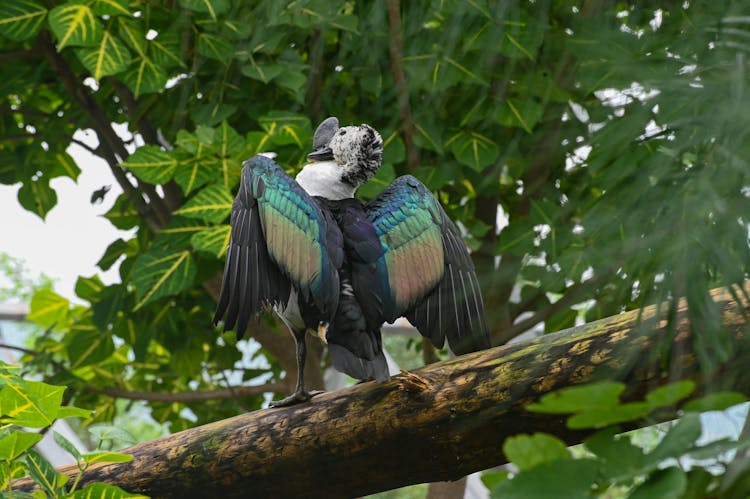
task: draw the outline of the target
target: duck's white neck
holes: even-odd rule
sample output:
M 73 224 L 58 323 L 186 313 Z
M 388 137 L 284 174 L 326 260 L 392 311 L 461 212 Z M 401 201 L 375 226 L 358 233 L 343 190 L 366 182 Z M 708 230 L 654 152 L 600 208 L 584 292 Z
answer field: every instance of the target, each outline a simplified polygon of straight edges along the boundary
M 342 168 L 333 161 L 322 161 L 308 164 L 297 174 L 296 180 L 301 187 L 309 194 L 313 196 L 320 196 L 332 200 L 337 200 L 349 198 L 353 198 L 356 188 L 346 183 L 342 182 L 341 178 L 342 174 Z

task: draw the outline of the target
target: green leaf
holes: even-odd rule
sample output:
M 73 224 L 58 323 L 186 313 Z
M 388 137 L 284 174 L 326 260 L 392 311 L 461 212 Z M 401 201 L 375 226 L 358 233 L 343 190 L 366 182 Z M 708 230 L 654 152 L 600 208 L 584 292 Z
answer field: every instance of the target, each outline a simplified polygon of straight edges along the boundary
M 104 441 L 111 442 L 118 446 L 131 445 L 136 443 L 137 441 L 134 436 L 121 428 L 112 425 L 102 424 L 91 425 L 89 429 L 93 441 L 97 442 L 99 448 Z
M 222 37 L 204 32 L 199 34 L 198 38 L 197 47 L 199 53 L 209 58 L 214 59 L 226 64 L 234 55 L 234 47 L 231 42 Z
M 533 100 L 529 99 L 523 100 L 507 99 L 499 108 L 495 118 L 496 122 L 502 126 L 523 128 L 528 133 L 532 133 L 532 130 L 542 117 L 544 108 Z
M 26 464 L 31 478 L 49 494 L 54 497 L 59 497 L 59 489 L 67 483 L 70 477 L 57 472 L 48 461 L 37 452 L 30 450 L 26 457 Z
M 75 407 L 71 406 L 62 406 L 59 410 L 57 414 L 57 418 L 60 419 L 72 417 L 81 418 L 85 419 L 91 417 L 93 411 L 89 410 Z
M 490 490 L 494 489 L 497 485 L 504 481 L 508 479 L 509 473 L 507 470 L 500 470 L 498 471 L 486 471 L 482 472 L 481 476 L 481 480 L 485 487 Z
M 94 300 L 99 292 L 104 288 L 104 284 L 97 274 L 90 277 L 79 276 L 75 285 L 75 291 L 78 297 L 79 297 L 90 302 Z
M 160 230 L 158 235 L 152 246 L 152 249 L 184 248 L 190 245 L 190 240 L 193 234 L 212 227 L 211 225 L 190 218 L 175 216 L 166 227 Z
M 212 184 L 202 189 L 189 201 L 182 207 L 173 213 L 183 216 L 202 220 L 209 222 L 218 223 L 224 220 L 230 213 L 233 201 L 233 197 L 229 191 L 225 186 L 217 184 Z
M 14 460 L 25 452 L 42 439 L 44 435 L 17 430 L 16 430 L 2 438 L 0 438 L 0 460 L 4 459 L 9 461 Z
M 281 65 L 274 63 L 261 63 L 251 60 L 251 64 L 242 67 L 242 74 L 249 77 L 267 84 L 283 72 L 283 68 Z
M 149 41 L 148 46 L 148 53 L 153 62 L 160 67 L 184 67 L 185 63 L 181 54 L 179 36 L 173 32 L 159 33 L 157 37 Z
M 310 123 L 307 117 L 291 113 L 274 111 L 257 119 L 261 126 L 266 132 L 272 142 L 278 145 L 295 145 L 304 150 L 308 150 L 312 139 L 312 131 Z
M 531 469 L 521 471 L 511 479 L 503 481 L 491 491 L 490 497 L 494 499 L 527 499 L 534 498 L 581 499 L 592 497 L 591 488 L 596 477 L 598 467 L 595 461 L 587 459 L 566 459 L 543 463 Z
M 64 436 L 58 432 L 53 430 L 53 437 L 56 443 L 62 448 L 66 451 L 73 456 L 76 461 L 79 461 L 83 458 L 80 452 L 73 443 Z
M 670 467 L 663 469 L 657 470 L 646 479 L 646 481 L 636 488 L 629 497 L 629 499 L 678 499 L 682 498 L 687 485 L 687 480 L 684 471 L 677 467 Z
M 55 324 L 59 325 L 66 322 L 69 313 L 70 303 L 67 299 L 59 295 L 50 289 L 42 289 L 33 294 L 30 306 L 30 312 L 26 318 L 31 321 L 35 322 L 41 326 L 47 328 Z
M 49 178 L 53 178 L 63 176 L 67 176 L 76 182 L 81 171 L 72 156 L 66 152 L 64 152 L 54 154 L 54 160 L 52 163 L 52 169 L 47 174 Z
M 132 14 L 129 9 L 129 0 L 95 0 L 93 7 L 94 13 L 98 15 L 107 15 L 111 16 L 116 15 L 131 16 Z
M 36 428 L 41 428 L 51 425 L 59 412 L 65 387 L 54 386 L 41 382 L 25 381 L 21 383 L 9 383 L 0 390 L 0 419 L 15 425 Z
M 130 245 L 122 239 L 117 239 L 108 246 L 104 254 L 97 263 L 97 266 L 104 271 L 105 271 L 112 267 L 117 260 L 130 248 Z
M 151 250 L 138 258 L 133 269 L 132 278 L 136 288 L 137 302 L 134 311 L 159 298 L 176 294 L 190 287 L 193 283 L 197 270 L 191 254 L 188 250 L 177 251 L 171 250 Z
M 182 6 L 199 13 L 208 13 L 212 20 L 217 21 L 218 16 L 228 11 L 230 7 L 230 3 L 229 0 L 180 0 L 179 2 Z
M 192 158 L 185 161 L 181 161 L 175 171 L 174 176 L 174 180 L 181 188 L 186 195 L 190 194 L 196 189 L 215 179 L 217 172 L 217 162 L 213 161 L 208 161 L 204 158 Z
M 36 214 L 44 221 L 47 213 L 57 204 L 57 195 L 55 190 L 51 188 L 46 178 L 43 177 L 37 180 L 26 180 L 18 191 L 18 199 L 21 205 L 27 210 Z
M 570 454 L 565 443 L 557 438 L 551 435 L 543 433 L 536 433 L 532 435 L 521 434 L 509 437 L 505 441 L 503 445 L 503 452 L 508 459 L 518 466 L 520 470 L 530 469 L 543 463 L 569 458 Z
M 567 388 L 541 396 L 539 403 L 526 405 L 526 409 L 532 412 L 536 412 L 552 414 L 564 414 L 597 409 L 608 409 L 619 405 L 619 398 L 626 386 L 620 382 L 601 382 Z
M 583 411 L 570 417 L 567 422 L 568 428 L 575 429 L 601 428 L 611 425 L 631 421 L 637 421 L 643 419 L 651 410 L 648 404 L 640 402 L 634 402 L 614 406 L 607 408 L 597 408 Z
M 470 132 L 460 131 L 448 140 L 445 145 L 450 147 L 451 151 L 456 159 L 461 163 L 468 166 L 476 171 L 480 171 L 494 162 L 499 155 L 500 151 L 499 146 L 493 141 L 485 136 L 475 132 Z
M 192 245 L 196 250 L 210 253 L 220 258 L 226 251 L 228 246 L 231 230 L 230 225 L 221 225 L 197 232 L 191 237 L 190 241 Z
M 688 413 L 681 417 L 677 422 L 667 433 L 653 451 L 647 455 L 649 462 L 658 463 L 668 458 L 675 458 L 680 456 L 693 446 L 694 442 L 701 436 L 701 425 L 698 413 Z
M 103 333 L 93 326 L 79 325 L 81 326 L 74 326 L 65 338 L 65 342 L 72 369 L 74 370 L 82 367 L 99 363 L 110 356 L 114 351 L 114 345 L 111 336 Z
M 190 113 L 193 122 L 202 124 L 206 126 L 214 126 L 233 115 L 237 111 L 238 107 L 232 104 L 228 104 L 219 100 L 207 102 L 198 105 L 193 108 Z
M 683 410 L 688 411 L 702 412 L 711 411 L 720 411 L 741 403 L 747 401 L 747 397 L 741 393 L 728 391 L 726 392 L 719 392 L 706 395 L 697 399 L 692 400 L 688 402 L 683 406 Z
M 144 145 L 136 150 L 122 165 L 134 173 L 140 179 L 147 182 L 157 184 L 165 184 L 171 179 L 178 164 L 177 159 L 173 155 L 157 146 L 151 145 Z
M 92 483 L 68 496 L 65 499 L 147 499 L 147 496 L 127 492 L 116 486 L 103 483 Z
M 244 149 L 244 140 L 241 135 L 238 134 L 235 129 L 230 126 L 225 119 L 216 130 L 213 139 L 213 145 L 221 157 L 228 157 L 237 153 Z
M 117 228 L 123 230 L 128 230 L 136 226 L 141 220 L 137 211 L 130 200 L 127 194 L 122 193 L 116 200 L 113 206 L 104 216 L 106 218 Z
M 166 73 L 153 61 L 147 57 L 142 56 L 134 60 L 130 68 L 122 77 L 125 84 L 132 90 L 136 97 L 149 93 L 155 93 L 161 91 L 164 87 L 168 79 Z
M 147 49 L 146 44 L 147 41 L 141 19 L 133 19 L 120 17 L 117 22 L 118 30 L 120 37 L 136 54 L 142 58 L 146 56 Z
M 98 43 L 102 36 L 102 28 L 100 23 L 96 18 L 91 8 L 86 3 L 74 3 L 70 2 L 53 8 L 50 12 L 48 19 L 50 28 L 57 38 L 57 50 L 60 51 L 67 46 L 92 46 Z
M 131 55 L 125 44 L 120 41 L 116 36 L 109 31 L 105 31 L 100 41 L 96 47 L 89 49 L 79 49 L 77 52 L 79 59 L 97 81 L 103 77 L 116 74 L 122 72 L 130 65 L 131 59 Z
M 646 402 L 652 410 L 657 408 L 664 407 L 673 406 L 693 392 L 695 388 L 695 383 L 689 380 L 685 380 L 667 384 L 652 391 L 646 395 Z
M 0 35 L 15 41 L 21 41 L 34 37 L 37 33 L 48 12 L 45 7 L 34 2 L 26 0 L 4 0 L 0 5 Z
M 82 458 L 89 464 L 101 462 L 107 462 L 118 463 L 129 462 L 134 459 L 132 455 L 117 452 L 107 451 L 98 451 L 94 452 L 83 454 Z
M 621 480 L 641 470 L 644 464 L 645 458 L 643 451 L 631 443 L 627 435 L 616 436 L 617 428 L 610 428 L 598 432 L 584 441 L 586 448 L 602 460 L 604 464 L 602 471 L 608 478 L 617 481 Z

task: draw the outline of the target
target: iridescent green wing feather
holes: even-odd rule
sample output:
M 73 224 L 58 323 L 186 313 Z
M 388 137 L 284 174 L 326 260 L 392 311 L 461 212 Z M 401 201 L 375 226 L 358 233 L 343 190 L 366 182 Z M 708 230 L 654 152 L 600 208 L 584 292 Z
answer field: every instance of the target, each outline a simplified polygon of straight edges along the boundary
M 332 315 L 335 311 L 338 299 L 338 268 L 340 264 L 340 241 L 332 233 L 328 217 L 308 194 L 271 159 L 263 156 L 255 156 L 244 163 L 239 191 L 233 206 L 231 221 L 232 228 L 220 298 L 214 320 L 224 319 L 225 329 L 234 328 L 242 335 L 250 318 L 259 312 L 264 305 L 284 304 L 288 301 L 291 287 L 296 289 L 304 300 L 311 301 L 324 316 Z
M 489 342 L 483 300 L 471 258 L 458 230 L 429 190 L 418 180 L 410 175 L 398 178 L 367 206 L 368 216 L 385 251 L 376 263 L 375 292 L 382 303 L 383 318 L 390 322 L 401 316 L 406 316 L 418 330 L 438 347 L 442 347 L 447 336 L 452 351 L 460 354 L 489 347 Z

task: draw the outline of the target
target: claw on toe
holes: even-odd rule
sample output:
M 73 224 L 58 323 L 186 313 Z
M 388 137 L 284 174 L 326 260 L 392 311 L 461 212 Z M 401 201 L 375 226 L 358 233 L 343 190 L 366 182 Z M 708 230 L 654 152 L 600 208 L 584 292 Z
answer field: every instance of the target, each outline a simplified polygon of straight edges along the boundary
M 270 402 L 269 407 L 273 408 L 286 407 L 306 402 L 310 400 L 311 398 L 325 392 L 317 390 L 311 391 L 298 391 L 287 397 L 283 399 L 276 401 Z

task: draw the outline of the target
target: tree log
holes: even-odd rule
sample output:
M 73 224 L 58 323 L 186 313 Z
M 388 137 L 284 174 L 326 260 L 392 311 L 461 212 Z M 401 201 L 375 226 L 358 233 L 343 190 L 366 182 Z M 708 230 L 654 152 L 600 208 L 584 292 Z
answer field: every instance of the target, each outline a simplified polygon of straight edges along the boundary
M 416 483 L 457 479 L 470 473 L 507 462 L 500 448 L 507 437 L 519 433 L 550 432 L 570 443 L 580 442 L 586 433 L 567 429 L 564 417 L 527 412 L 524 407 L 549 391 L 590 381 L 621 380 L 627 384 L 626 399 L 641 397 L 645 392 L 676 379 L 693 379 L 699 390 L 731 389 L 750 394 L 750 377 L 746 373 L 750 352 L 747 325 L 748 303 L 737 303 L 729 292 L 720 288 L 712 293 L 727 333 L 734 341 L 734 356 L 709 372 L 699 367 L 684 300 L 679 303 L 676 319 L 669 324 L 663 317 L 656 317 L 656 307 L 626 313 L 519 344 L 509 345 L 463 356 L 393 377 L 388 382 L 371 382 L 317 396 L 311 402 L 287 408 L 261 410 L 156 439 L 125 450 L 136 458 L 131 463 L 95 464 L 85 472 L 81 482 L 104 481 L 131 491 L 158 497 L 308 497 L 315 494 L 330 497 L 353 497 Z M 649 419 L 650 423 L 673 416 L 668 412 Z M 31 482 L 18 481 L 17 489 L 28 490 Z M 74 474 L 77 468 L 68 466 L 63 472 Z

